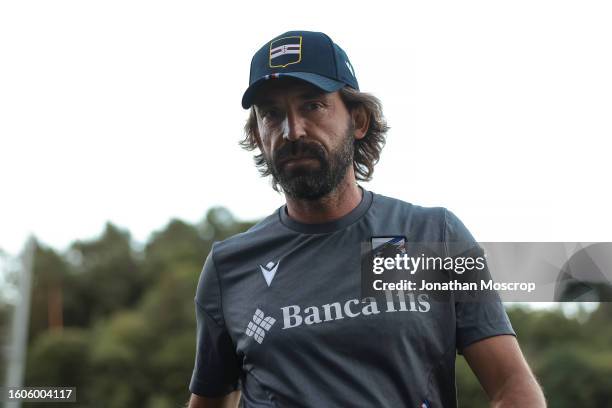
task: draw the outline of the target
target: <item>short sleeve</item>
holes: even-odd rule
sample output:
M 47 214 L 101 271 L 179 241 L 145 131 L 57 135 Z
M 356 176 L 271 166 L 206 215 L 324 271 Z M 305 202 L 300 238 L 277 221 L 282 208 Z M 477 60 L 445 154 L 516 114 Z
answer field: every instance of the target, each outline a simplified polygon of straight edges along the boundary
M 516 336 L 500 298 L 495 294 L 471 301 L 455 301 L 456 333 L 456 345 L 458 352 L 462 354 L 463 349 L 474 342 L 498 335 L 511 335 Z M 459 253 L 469 253 L 475 248 L 480 248 L 470 232 L 454 213 L 445 209 L 445 244 L 447 248 L 447 255 L 453 256 Z M 479 279 L 491 279 L 489 270 L 487 266 L 480 273 Z
M 240 372 L 240 367 L 233 342 L 225 326 L 222 310 L 221 299 L 221 292 L 218 277 L 213 258 L 213 250 L 211 250 L 201 273 L 195 299 L 195 305 L 197 325 L 196 350 L 195 365 L 190 383 L 189 390 L 195 394 L 207 397 L 220 397 L 237 389 Z

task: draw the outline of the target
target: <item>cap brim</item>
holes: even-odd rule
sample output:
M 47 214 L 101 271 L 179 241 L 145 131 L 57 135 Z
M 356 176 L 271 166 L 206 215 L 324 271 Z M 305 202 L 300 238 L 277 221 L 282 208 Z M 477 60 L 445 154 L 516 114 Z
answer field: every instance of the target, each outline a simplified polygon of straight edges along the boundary
M 299 79 L 309 83 L 321 89 L 326 92 L 334 92 L 346 85 L 345 83 L 331 79 L 327 77 L 312 73 L 302 72 L 291 72 L 289 73 L 279 73 L 277 77 L 290 77 Z M 252 106 L 255 95 L 259 89 L 266 81 L 275 78 L 268 76 L 260 78 L 248 87 L 243 96 L 242 101 L 242 106 L 245 110 Z

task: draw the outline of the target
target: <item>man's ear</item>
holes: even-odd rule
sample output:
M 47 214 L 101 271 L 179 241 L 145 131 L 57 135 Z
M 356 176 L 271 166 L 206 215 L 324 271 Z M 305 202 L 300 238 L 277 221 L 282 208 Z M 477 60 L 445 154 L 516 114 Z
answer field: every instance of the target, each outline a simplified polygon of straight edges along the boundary
M 355 129 L 355 133 L 354 135 L 355 139 L 360 139 L 364 138 L 368 130 L 370 122 L 370 115 L 367 111 L 364 106 L 360 104 L 351 110 L 351 114 L 353 122 Z

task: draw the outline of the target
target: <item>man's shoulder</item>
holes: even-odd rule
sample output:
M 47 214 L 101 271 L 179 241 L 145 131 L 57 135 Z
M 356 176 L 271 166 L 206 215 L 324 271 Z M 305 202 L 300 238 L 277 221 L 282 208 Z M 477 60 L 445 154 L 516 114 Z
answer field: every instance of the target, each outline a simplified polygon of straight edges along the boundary
M 264 245 L 264 242 L 268 241 L 284 232 L 284 229 L 279 219 L 278 208 L 272 213 L 245 231 L 232 236 L 220 241 L 216 241 L 213 245 L 213 250 L 215 257 L 224 256 L 232 256 L 246 250 L 251 250 L 259 245 Z
M 445 206 L 422 206 L 396 198 L 375 194 L 374 199 L 373 223 L 383 229 L 390 227 L 398 227 L 409 232 L 411 239 L 423 241 L 437 242 L 451 240 L 473 240 L 472 236 L 457 216 Z
M 422 220 L 430 220 L 443 221 L 448 211 L 446 207 L 438 206 L 423 206 L 397 198 L 391 197 L 376 193 L 374 193 L 374 204 L 383 211 L 389 215 L 396 214 L 406 216 L 416 217 Z

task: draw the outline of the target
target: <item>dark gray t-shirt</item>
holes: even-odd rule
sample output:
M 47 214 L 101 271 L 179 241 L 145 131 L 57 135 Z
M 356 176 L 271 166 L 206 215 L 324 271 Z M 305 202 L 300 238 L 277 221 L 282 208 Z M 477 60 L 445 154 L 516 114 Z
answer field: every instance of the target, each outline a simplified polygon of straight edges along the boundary
M 219 397 L 241 387 L 245 407 L 456 407 L 455 368 L 456 352 L 474 342 L 491 336 L 514 333 L 501 302 L 432 302 L 420 295 L 405 294 L 405 298 L 383 303 L 372 298 L 361 299 L 361 244 L 374 236 L 405 236 L 408 241 L 438 242 L 475 241 L 468 230 L 454 214 L 444 208 L 426 208 L 363 190 L 362 202 L 352 211 L 337 221 L 321 224 L 303 224 L 289 218 L 284 206 L 246 232 L 214 244 L 202 271 L 195 298 L 198 328 L 196 361 L 189 391 L 202 396 Z

